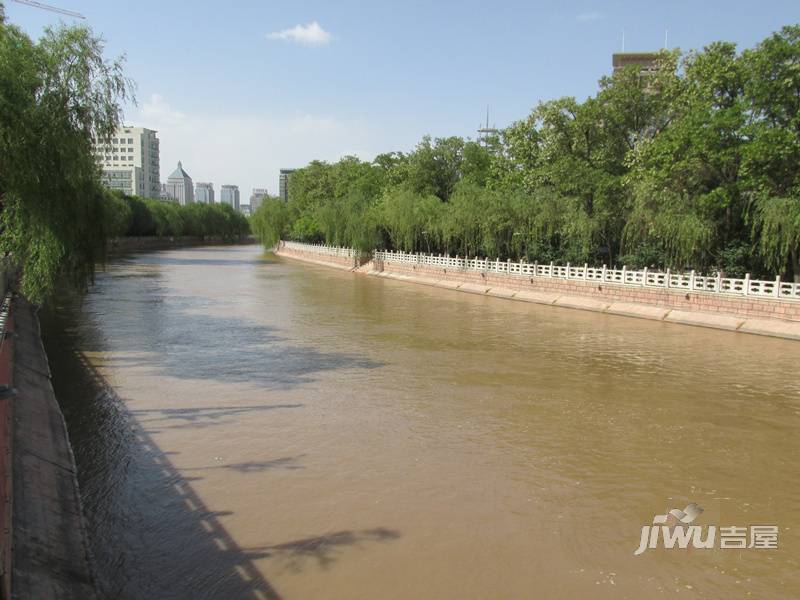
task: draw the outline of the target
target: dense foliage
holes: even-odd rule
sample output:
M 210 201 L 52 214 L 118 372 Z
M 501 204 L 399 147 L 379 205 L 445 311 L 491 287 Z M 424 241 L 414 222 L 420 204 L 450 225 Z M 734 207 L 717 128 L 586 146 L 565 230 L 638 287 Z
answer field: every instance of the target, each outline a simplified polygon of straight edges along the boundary
M 715 43 L 698 52 L 661 52 L 656 72 L 643 75 L 635 66 L 601 79 L 598 93 L 582 102 L 567 97 L 542 103 L 528 116 L 482 144 L 455 137 L 439 139 L 424 138 L 412 152 L 381 154 L 368 163 L 349 156 L 333 164 L 316 161 L 292 174 L 289 202 L 267 201 L 253 217 L 253 230 L 268 247 L 281 237 L 369 249 L 382 248 L 545 261 L 718 270 L 740 275 L 800 277 L 800 26 L 789 26 L 741 54 L 730 43 Z
M 124 78 L 120 61 L 108 63 L 103 57 L 101 40 L 84 27 L 49 29 L 36 44 L 17 28 L 5 22 L 0 10 L 0 253 L 13 255 L 16 263 L 24 265 L 21 289 L 32 300 L 41 301 L 53 290 L 60 275 L 67 275 L 73 282 L 81 283 L 91 276 L 95 262 L 103 258 L 108 223 L 105 217 L 105 195 L 98 182 L 98 170 L 92 152 L 92 137 L 106 137 L 114 131 L 120 116 L 120 103 L 129 97 L 130 83 Z
M 106 214 L 107 232 L 112 236 L 147 236 L 170 237 L 190 236 L 205 238 L 220 238 L 230 242 L 249 234 L 249 224 L 247 218 L 227 204 L 193 204 L 182 206 L 175 203 L 124 195 L 120 193 L 107 191 Z

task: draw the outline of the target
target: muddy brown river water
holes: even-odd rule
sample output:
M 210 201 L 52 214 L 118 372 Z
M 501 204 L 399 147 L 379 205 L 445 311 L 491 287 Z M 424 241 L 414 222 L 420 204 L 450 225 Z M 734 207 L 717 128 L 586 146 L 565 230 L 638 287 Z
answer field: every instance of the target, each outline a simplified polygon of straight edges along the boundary
M 42 316 L 46 347 L 74 449 L 97 578 L 104 595 L 113 598 L 459 598 L 796 598 L 800 593 L 800 378 L 800 343 L 508 301 L 353 274 L 263 254 L 256 245 L 166 251 L 113 260 L 84 297 L 64 297 Z M 642 529 L 657 515 L 692 502 L 705 510 L 692 525 L 713 526 L 777 525 L 778 548 L 651 549 L 635 557 Z

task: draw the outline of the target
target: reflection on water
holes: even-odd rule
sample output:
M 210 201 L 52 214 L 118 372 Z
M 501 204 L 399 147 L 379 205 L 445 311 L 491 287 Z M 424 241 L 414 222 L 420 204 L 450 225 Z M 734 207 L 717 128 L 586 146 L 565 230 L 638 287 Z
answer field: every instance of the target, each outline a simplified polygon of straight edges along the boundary
M 263 256 L 253 247 L 173 250 L 117 261 L 104 272 L 86 298 L 67 298 L 41 317 L 54 380 L 73 443 L 98 577 L 109 598 L 408 598 L 646 597 L 680 592 L 686 597 L 790 598 L 799 587 L 798 558 L 800 383 L 796 377 L 797 344 L 790 342 L 519 303 L 370 278 Z M 704 522 L 725 525 L 776 524 L 781 528 L 779 550 L 652 551 L 634 558 L 641 527 L 669 508 L 682 508 L 691 500 L 705 507 Z

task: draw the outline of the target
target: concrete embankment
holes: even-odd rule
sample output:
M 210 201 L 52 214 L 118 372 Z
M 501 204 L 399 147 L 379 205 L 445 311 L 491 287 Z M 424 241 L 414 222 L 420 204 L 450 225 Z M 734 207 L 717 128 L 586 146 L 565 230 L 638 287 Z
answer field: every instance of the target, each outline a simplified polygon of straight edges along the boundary
M 800 303 L 760 298 L 739 298 L 710 293 L 655 290 L 610 284 L 599 285 L 586 282 L 524 277 L 400 264 L 382 264 L 378 260 L 355 265 L 353 260 L 285 247 L 276 250 L 277 255 L 322 265 L 341 268 L 373 276 L 426 285 L 463 292 L 547 305 L 562 308 L 586 310 L 618 316 L 641 318 L 677 324 L 699 326 L 738 332 L 800 340 Z
M 3 439 L 5 457 L 3 486 L 6 508 L 3 526 L 7 536 L 3 549 L 3 583 L 2 598 L 73 599 L 93 599 L 96 595 L 90 564 L 74 461 L 64 420 L 51 385 L 48 361 L 41 341 L 39 324 L 35 308 L 21 298 L 14 298 L 11 318 L 6 321 L 7 338 L 10 362 L 7 369 L 10 379 L 4 382 L 5 391 L 0 392 L 1 411 L 6 418 Z

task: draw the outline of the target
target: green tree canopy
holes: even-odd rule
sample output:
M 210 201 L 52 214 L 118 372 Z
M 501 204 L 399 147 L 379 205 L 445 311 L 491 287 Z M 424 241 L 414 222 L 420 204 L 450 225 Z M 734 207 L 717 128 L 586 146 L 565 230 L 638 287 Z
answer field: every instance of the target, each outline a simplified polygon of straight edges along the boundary
M 103 43 L 86 27 L 64 27 L 46 30 L 42 39 L 34 43 L 15 26 L 0 21 L 0 249 L 13 257 L 23 268 L 21 289 L 33 301 L 41 302 L 54 290 L 58 276 L 64 275 L 79 285 L 92 276 L 95 263 L 103 258 L 106 240 L 111 231 L 107 217 L 106 194 L 99 186 L 98 169 L 92 151 L 93 139 L 105 139 L 113 133 L 120 119 L 120 103 L 131 96 L 131 84 L 123 75 L 121 60 L 110 62 L 103 58 Z

